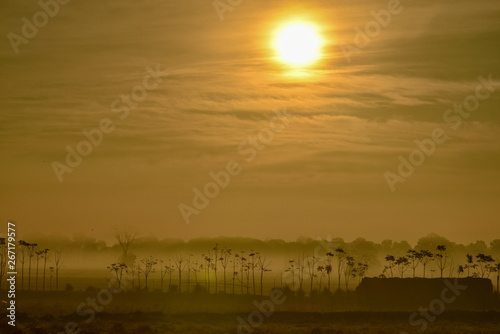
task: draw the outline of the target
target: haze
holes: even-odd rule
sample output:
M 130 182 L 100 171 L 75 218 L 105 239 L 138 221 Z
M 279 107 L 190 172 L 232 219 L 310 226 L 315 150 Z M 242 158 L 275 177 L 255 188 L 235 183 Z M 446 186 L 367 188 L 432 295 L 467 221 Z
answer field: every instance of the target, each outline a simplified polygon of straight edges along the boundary
M 500 102 L 499 27 L 500 2 L 494 0 L 433 2 L 415 1 L 401 3 L 403 10 L 348 61 L 340 45 L 354 45 L 357 27 L 364 28 L 373 18 L 369 11 L 386 10 L 388 1 L 244 1 L 220 19 L 211 1 L 92 1 L 72 1 L 60 8 L 60 12 L 16 53 L 8 38 L 2 38 L 0 50 L 0 114 L 1 180 L 0 221 L 16 220 L 19 233 L 34 232 L 70 234 L 81 233 L 106 240 L 117 223 L 137 226 L 141 235 L 189 240 L 200 237 L 233 236 L 294 240 L 299 236 L 326 238 L 331 235 L 351 240 L 360 237 L 379 242 L 387 238 L 412 242 L 433 231 L 456 242 L 491 241 L 500 234 L 498 205 L 500 198 L 500 138 L 498 108 Z M 304 69 L 280 63 L 271 44 L 274 32 L 284 23 L 298 18 L 316 24 L 324 41 L 321 59 Z M 178 208 L 181 203 L 192 206 L 193 188 L 201 189 L 211 180 L 209 173 L 223 171 L 232 159 L 241 163 L 242 171 L 187 224 Z M 84 138 L 82 131 L 98 128 L 103 117 L 112 120 L 116 130 L 103 136 L 102 143 L 60 182 L 53 168 L 53 162 L 65 163 L 68 145 L 74 148 Z M 392 192 L 383 173 L 398 173 L 399 155 L 407 159 L 417 147 L 414 141 L 428 139 L 436 128 L 443 129 L 448 137 L 404 182 L 398 182 Z M 242 142 L 266 129 L 276 112 L 286 110 L 291 117 L 285 127 L 249 162 L 237 151 Z M 489 75 L 494 83 L 480 91 L 490 93 L 456 130 L 442 119 L 446 111 L 476 92 L 480 76 L 488 80 Z M 0 4 L 1 34 L 21 33 L 23 15 L 30 18 L 40 9 L 35 2 L 19 1 Z M 158 72 L 157 87 L 147 91 L 147 97 L 123 119 L 110 105 L 145 80 L 148 66 Z

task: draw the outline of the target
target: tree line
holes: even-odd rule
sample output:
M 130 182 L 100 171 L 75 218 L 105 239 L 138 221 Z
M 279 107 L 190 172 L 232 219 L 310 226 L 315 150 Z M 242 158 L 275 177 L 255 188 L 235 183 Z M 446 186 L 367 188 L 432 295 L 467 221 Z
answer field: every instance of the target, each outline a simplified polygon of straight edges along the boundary
M 55 291 L 59 291 L 59 271 L 63 265 L 62 256 L 62 252 L 58 250 L 51 250 L 47 248 L 39 247 L 37 243 L 30 243 L 23 240 L 19 240 L 16 249 L 16 269 L 19 270 L 20 263 L 20 276 L 21 290 L 36 291 L 46 291 L 48 285 L 48 290 L 52 292 L 52 279 L 55 278 Z M 0 289 L 4 277 L 7 272 L 7 264 L 8 258 L 6 238 L 0 238 Z M 49 273 L 49 284 L 46 285 L 47 270 L 47 264 Z M 34 276 L 32 273 L 34 270 Z

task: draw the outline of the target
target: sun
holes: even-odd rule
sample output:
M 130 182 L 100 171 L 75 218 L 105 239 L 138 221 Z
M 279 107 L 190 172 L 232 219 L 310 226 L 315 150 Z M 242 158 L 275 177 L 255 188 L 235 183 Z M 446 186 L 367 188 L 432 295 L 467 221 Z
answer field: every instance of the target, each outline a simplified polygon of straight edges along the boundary
M 277 32 L 277 36 L 274 45 L 279 55 L 280 60 L 291 65 L 307 65 L 312 63 L 320 57 L 320 51 L 322 42 L 320 37 L 313 25 L 305 22 L 291 22 L 286 24 Z

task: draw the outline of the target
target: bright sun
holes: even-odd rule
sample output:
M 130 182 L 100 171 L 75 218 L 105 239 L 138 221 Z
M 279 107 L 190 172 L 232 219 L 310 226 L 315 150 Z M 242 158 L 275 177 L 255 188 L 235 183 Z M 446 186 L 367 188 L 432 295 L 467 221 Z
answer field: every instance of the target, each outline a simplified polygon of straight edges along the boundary
M 275 46 L 279 54 L 280 59 L 284 62 L 293 65 L 306 65 L 311 63 L 318 59 L 320 55 L 321 40 L 314 26 L 310 24 L 302 22 L 292 22 L 285 25 L 278 31 L 276 40 L 275 41 Z

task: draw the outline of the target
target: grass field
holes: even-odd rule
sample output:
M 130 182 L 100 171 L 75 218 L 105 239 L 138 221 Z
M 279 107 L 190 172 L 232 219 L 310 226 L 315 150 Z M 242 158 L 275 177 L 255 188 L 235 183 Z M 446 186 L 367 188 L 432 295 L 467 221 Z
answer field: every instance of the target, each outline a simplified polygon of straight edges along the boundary
M 238 317 L 247 318 L 248 314 L 240 313 L 220 314 L 209 313 L 173 314 L 133 312 L 124 314 L 101 313 L 90 323 L 78 323 L 78 329 L 83 333 L 195 333 L 299 333 L 325 334 L 372 333 L 376 334 L 408 332 L 417 333 L 418 327 L 412 327 L 408 322 L 409 313 L 370 312 L 339 312 L 335 313 L 279 312 L 274 313 L 261 324 L 250 329 L 238 327 Z M 500 333 L 500 316 L 497 312 L 481 313 L 454 313 L 444 313 L 434 322 L 429 325 L 425 332 L 430 334 L 457 333 L 465 334 L 472 333 L 495 334 Z M 15 331 L 7 326 L 0 327 L 1 333 L 33 333 L 42 334 L 63 332 L 67 322 L 75 322 L 79 320 L 76 314 L 58 317 L 49 314 L 41 317 L 30 317 L 24 314 L 19 314 L 19 323 Z
M 413 311 L 399 312 L 367 312 L 353 311 L 355 305 L 345 305 L 353 297 L 348 294 L 334 298 L 289 298 L 282 304 L 273 306 L 274 310 L 265 315 L 255 306 L 255 302 L 262 304 L 268 297 L 249 296 L 166 294 L 140 293 L 118 293 L 104 306 L 94 313 L 95 318 L 89 321 L 90 317 L 89 313 L 79 313 L 78 306 L 85 305 L 79 310 L 90 310 L 88 301 L 96 297 L 96 291 L 79 292 L 40 293 L 19 293 L 17 299 L 16 328 L 4 324 L 0 325 L 0 333 L 32 333 L 36 334 L 77 333 L 126 333 L 246 333 L 301 333 L 313 334 L 374 333 L 378 334 L 407 332 L 416 334 L 421 325 L 410 324 L 409 318 Z M 496 311 L 474 312 L 445 311 L 434 320 L 426 323 L 425 333 L 440 333 L 466 334 L 471 333 L 496 334 L 500 333 L 500 313 Z M 73 330 L 64 331 L 66 326 Z

